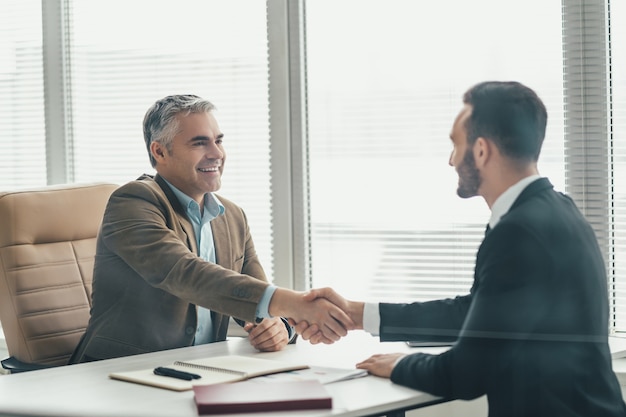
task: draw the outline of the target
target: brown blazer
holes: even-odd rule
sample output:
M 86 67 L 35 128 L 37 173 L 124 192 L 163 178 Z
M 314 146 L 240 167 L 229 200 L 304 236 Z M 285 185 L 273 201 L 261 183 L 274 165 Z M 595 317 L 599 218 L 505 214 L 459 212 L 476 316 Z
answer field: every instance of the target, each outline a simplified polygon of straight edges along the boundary
M 211 221 L 216 251 L 216 265 L 197 257 L 197 247 L 193 228 L 177 198 L 160 176 L 144 176 L 121 187 L 112 194 L 107 206 L 98 238 L 94 269 L 91 317 L 86 331 L 69 363 L 75 363 L 124 356 L 187 346 L 193 343 L 197 322 L 197 305 L 212 309 L 215 340 L 225 340 L 230 315 L 242 320 L 253 321 L 258 303 L 268 283 L 255 251 L 245 214 L 240 207 L 220 196 L 220 201 L 225 207 L 225 214 Z

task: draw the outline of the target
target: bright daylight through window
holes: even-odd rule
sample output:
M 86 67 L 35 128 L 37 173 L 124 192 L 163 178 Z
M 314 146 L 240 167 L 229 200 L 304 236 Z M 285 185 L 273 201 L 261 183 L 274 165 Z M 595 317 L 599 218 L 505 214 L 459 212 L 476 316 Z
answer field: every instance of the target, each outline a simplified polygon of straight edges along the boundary
M 578 2 L 533 0 L 522 2 L 504 2 L 499 0 L 430 2 L 357 0 L 346 1 L 318 0 L 306 2 L 307 79 L 310 169 L 312 287 L 331 285 L 350 298 L 385 301 L 426 300 L 466 293 L 472 283 L 475 254 L 489 216 L 483 199 L 462 200 L 456 196 L 456 172 L 447 164 L 450 151 L 448 136 L 464 91 L 476 82 L 487 80 L 517 80 L 535 89 L 549 108 L 549 124 L 539 164 L 540 174 L 549 177 L 557 189 L 586 198 L 579 202 L 605 244 L 610 294 L 613 304 L 612 330 L 626 332 L 626 174 L 626 97 L 624 72 L 626 68 L 626 12 L 624 2 L 611 2 L 610 13 L 604 14 L 599 1 L 587 8 Z M 580 100 L 601 100 L 598 120 L 578 120 L 579 98 L 565 97 L 564 80 L 567 73 L 569 94 L 586 96 Z M 604 49 L 610 38 L 612 45 L 609 66 L 602 59 L 581 64 L 594 67 L 582 69 L 577 61 L 563 58 Z M 583 88 L 578 73 L 590 73 L 590 91 Z M 593 34 L 598 44 L 582 42 L 579 33 Z M 599 135 L 578 128 L 600 124 Z M 566 129 L 566 102 L 570 105 L 570 127 Z M 603 33 L 604 22 L 606 15 L 612 19 Z M 606 90 L 601 82 L 608 69 Z M 607 176 L 595 178 L 596 172 L 606 172 Z M 579 17 L 582 9 L 593 14 Z
M 547 105 L 549 116 L 548 130 L 539 164 L 540 174 L 548 176 L 558 189 L 574 195 L 600 237 L 605 255 L 613 311 L 611 329 L 626 332 L 626 76 L 626 1 L 612 0 L 603 14 L 600 0 L 543 0 L 512 1 L 304 0 L 304 30 L 297 35 L 303 52 L 303 138 L 293 135 L 284 141 L 307 152 L 303 174 L 308 201 L 305 236 L 287 232 L 307 256 L 307 277 L 295 276 L 297 286 L 332 286 L 349 298 L 383 301 L 423 300 L 464 294 L 472 283 L 474 259 L 490 212 L 481 198 L 462 200 L 456 196 L 456 171 L 447 165 L 451 148 L 448 136 L 464 90 L 482 80 L 517 80 L 535 89 Z M 148 105 L 166 94 L 195 93 L 215 102 L 228 156 L 221 193 L 246 209 L 261 260 L 269 276 L 295 262 L 275 248 L 284 241 L 276 226 L 290 221 L 276 209 L 297 205 L 276 192 L 275 164 L 296 165 L 288 151 L 280 162 L 273 152 L 277 133 L 269 127 L 281 99 L 269 70 L 286 52 L 271 48 L 272 3 L 259 0 L 185 0 L 185 7 L 165 1 L 2 0 L 0 10 L 0 190 L 62 182 L 125 182 L 151 170 L 142 139 L 141 122 Z M 601 56 L 583 71 L 574 60 L 581 34 L 597 40 L 581 45 Z M 593 114 L 579 117 L 574 111 L 587 109 L 588 97 L 597 97 Z M 601 11 L 576 22 L 580 6 Z M 577 128 L 590 126 L 598 122 L 607 134 L 595 134 Z M 184 34 L 175 26 L 185 20 Z M 207 25 L 207 16 L 221 16 Z
M 439 298 L 467 292 L 472 282 L 475 254 L 490 213 L 482 198 L 463 200 L 456 196 L 457 172 L 447 164 L 451 149 L 449 135 L 453 120 L 461 107 L 461 94 L 474 83 L 485 80 L 517 80 L 535 89 L 547 105 L 550 120 L 540 164 L 540 174 L 549 176 L 557 189 L 564 190 L 561 22 L 561 3 L 538 0 L 521 3 L 486 1 L 409 2 L 398 0 L 386 2 L 356 0 L 339 2 L 315 0 L 307 3 L 308 90 L 311 162 L 311 207 L 313 286 L 331 285 L 359 299 L 406 301 Z M 467 25 L 485 15 L 515 17 L 491 19 L 489 25 Z M 359 19 L 350 18 L 358 7 Z M 528 22 L 533 21 L 533 31 L 527 31 Z M 345 30 L 346 21 L 351 21 L 349 30 Z

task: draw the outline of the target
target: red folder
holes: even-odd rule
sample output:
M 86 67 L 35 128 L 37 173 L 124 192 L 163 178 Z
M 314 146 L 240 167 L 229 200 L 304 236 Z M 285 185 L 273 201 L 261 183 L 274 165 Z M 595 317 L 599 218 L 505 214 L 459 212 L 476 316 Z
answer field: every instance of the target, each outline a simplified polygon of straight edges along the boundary
M 217 414 L 258 412 L 292 410 L 319 409 L 327 409 L 332 408 L 332 398 L 321 383 L 316 380 L 309 380 L 282 382 L 264 382 L 252 380 L 238 382 L 207 385 L 197 385 L 193 387 L 195 401 L 199 414 Z

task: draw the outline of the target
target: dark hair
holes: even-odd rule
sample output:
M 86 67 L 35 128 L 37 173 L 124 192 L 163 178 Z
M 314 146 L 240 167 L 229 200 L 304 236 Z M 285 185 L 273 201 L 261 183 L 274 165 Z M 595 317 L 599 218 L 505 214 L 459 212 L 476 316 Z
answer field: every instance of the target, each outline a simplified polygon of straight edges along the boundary
M 479 136 L 493 141 L 503 155 L 516 160 L 537 162 L 545 135 L 547 120 L 547 111 L 542 101 L 533 90 L 517 82 L 501 82 L 491 81 L 477 84 L 468 90 L 463 97 L 463 102 L 472 106 L 471 116 L 466 120 L 467 140 L 469 145 L 473 144 Z
M 178 128 L 178 122 L 176 118 L 178 114 L 188 115 L 190 113 L 195 113 L 210 112 L 215 109 L 214 104 L 195 95 L 188 94 L 184 95 L 173 95 L 167 96 L 157 101 L 149 108 L 144 117 L 143 126 L 144 138 L 152 167 L 156 167 L 156 161 L 152 155 L 150 149 L 151 142 L 159 142 L 169 150 L 171 150 L 171 144 Z

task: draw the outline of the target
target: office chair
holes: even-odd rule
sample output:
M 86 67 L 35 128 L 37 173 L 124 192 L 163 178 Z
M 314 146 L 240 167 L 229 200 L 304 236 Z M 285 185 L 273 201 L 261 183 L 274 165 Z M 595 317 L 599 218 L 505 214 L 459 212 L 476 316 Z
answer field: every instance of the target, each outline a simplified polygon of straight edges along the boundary
M 91 300 L 91 286 L 97 235 L 108 199 L 117 186 L 113 184 L 96 183 L 90 184 L 69 184 L 0 193 L 0 320 L 5 337 L 10 358 L 1 361 L 2 367 L 14 373 L 67 364 L 74 349 L 85 330 L 89 319 Z

